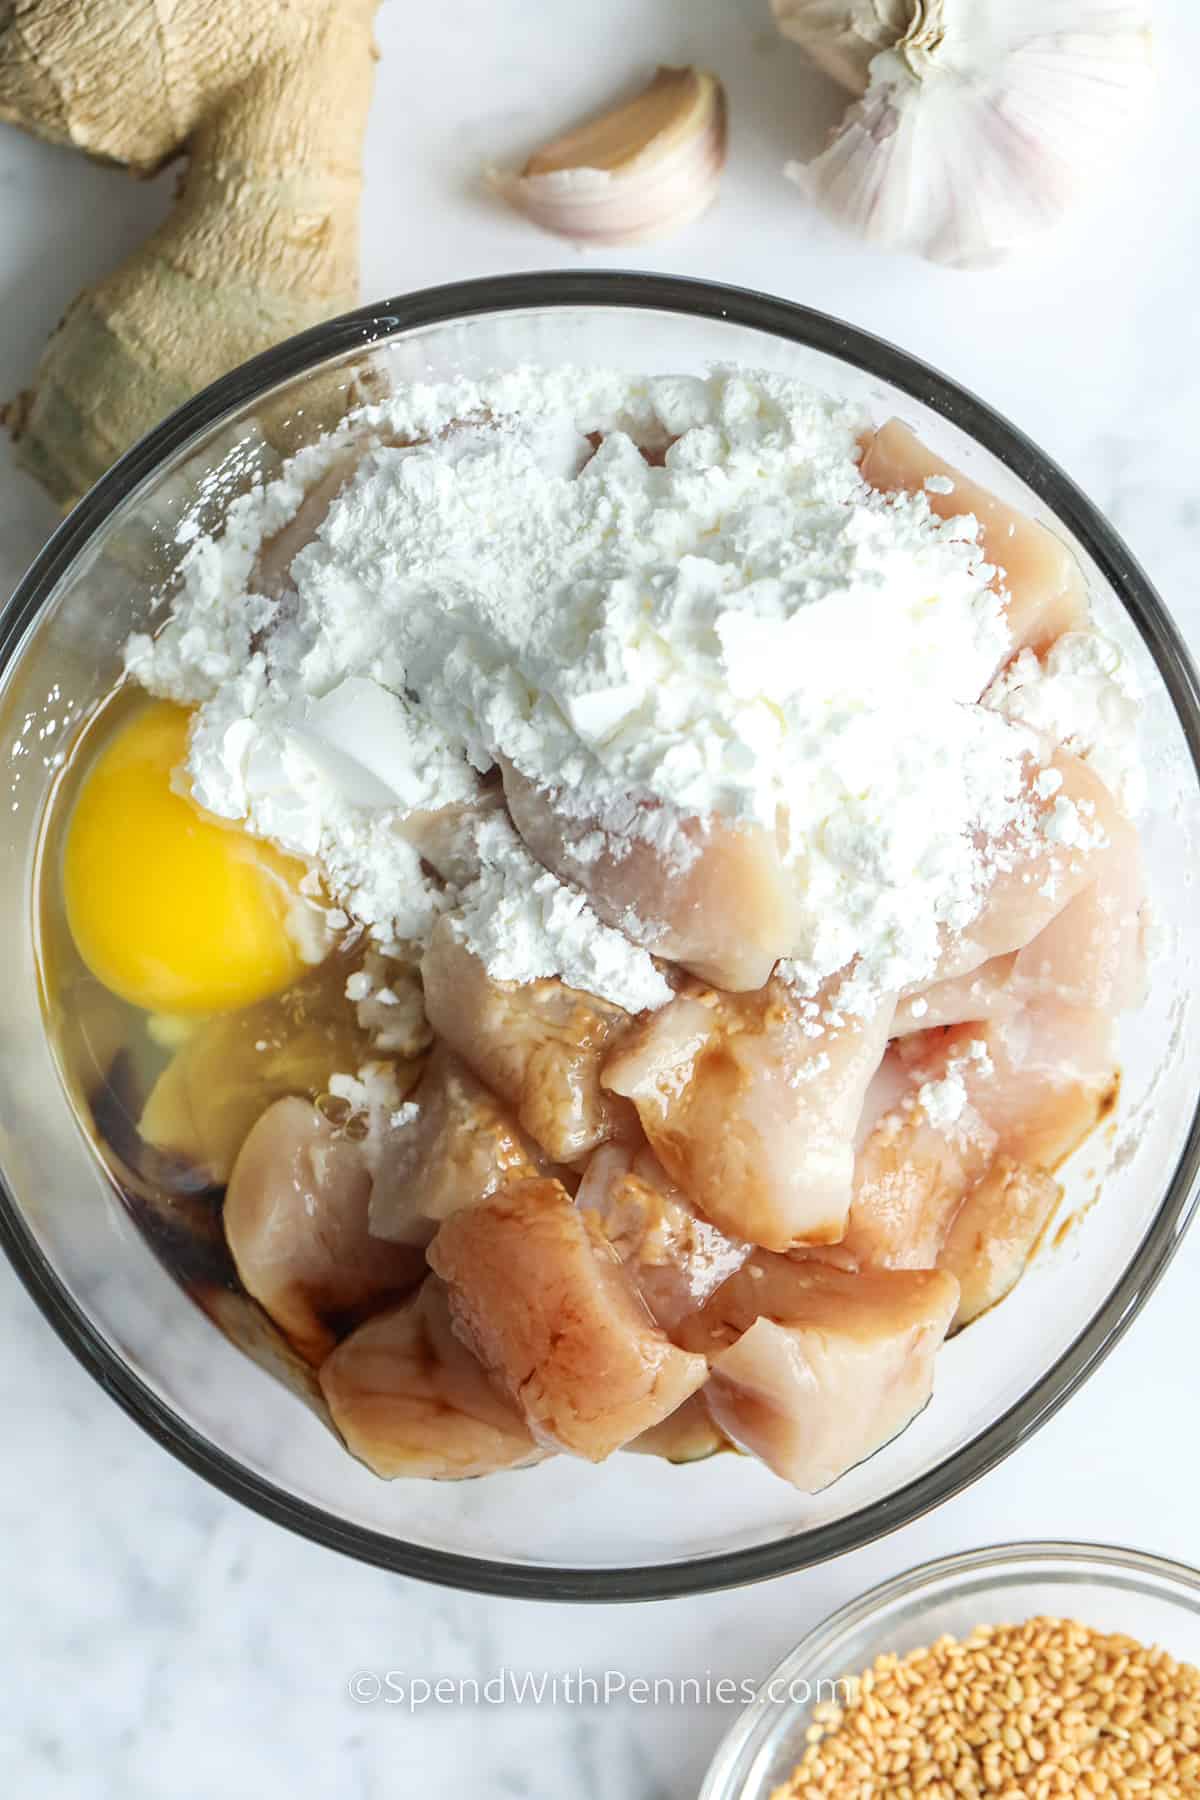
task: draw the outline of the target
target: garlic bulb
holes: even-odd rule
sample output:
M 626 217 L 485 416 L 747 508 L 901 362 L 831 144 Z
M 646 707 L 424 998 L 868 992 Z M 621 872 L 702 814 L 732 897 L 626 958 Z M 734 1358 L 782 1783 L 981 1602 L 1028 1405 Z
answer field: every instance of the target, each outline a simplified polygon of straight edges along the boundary
M 519 175 L 492 171 L 490 182 L 508 201 L 545 229 L 584 243 L 615 244 L 640 242 L 689 222 L 703 212 L 715 197 L 725 159 L 726 109 L 723 87 L 714 75 L 695 69 L 660 67 L 647 88 L 637 97 L 552 142 L 531 156 Z
M 861 95 L 867 90 L 869 64 L 880 51 L 894 46 L 910 24 L 912 9 L 911 0 L 771 0 L 780 32 L 801 44 L 816 63 L 849 91 Z
M 839 6 L 823 0 L 773 0 L 782 27 L 853 91 L 862 92 L 822 154 L 806 165 L 788 165 L 787 173 L 821 208 L 867 239 L 962 268 L 996 264 L 1059 218 L 1087 183 L 1118 153 L 1148 97 L 1151 80 L 1149 0 L 899 0 L 859 0 Z M 898 10 L 905 16 L 887 48 L 869 51 L 895 24 Z

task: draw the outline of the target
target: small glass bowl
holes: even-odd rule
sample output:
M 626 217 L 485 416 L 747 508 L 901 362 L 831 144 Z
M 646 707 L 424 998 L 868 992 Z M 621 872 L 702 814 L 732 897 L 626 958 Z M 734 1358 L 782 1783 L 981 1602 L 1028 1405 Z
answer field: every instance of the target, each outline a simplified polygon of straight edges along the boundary
M 732 287 L 633 273 L 563 272 L 495 278 L 407 295 L 324 324 L 234 371 L 183 407 L 122 458 L 62 524 L 0 614 L 0 937 L 4 950 L 4 1004 L 0 1012 L 0 1244 L 56 1330 L 112 1397 L 185 1463 L 268 1518 L 354 1556 L 401 1573 L 483 1591 L 565 1600 L 644 1600 L 737 1585 L 841 1555 L 903 1525 L 981 1476 L 1048 1419 L 1115 1345 L 1160 1276 L 1195 1211 L 1200 1148 L 1200 918 L 1189 883 L 1200 858 L 1200 704 L 1195 673 L 1169 615 L 1124 545 L 1084 495 L 1018 430 L 953 382 L 889 344 L 814 311 Z M 716 363 L 780 372 L 847 399 L 878 420 L 899 413 L 947 460 L 1057 532 L 1076 552 L 1104 627 L 1119 638 L 1143 687 L 1154 804 L 1143 832 L 1149 887 L 1173 951 L 1153 969 L 1147 1005 L 1123 1027 L 1121 1105 L 1068 1169 L 1060 1229 L 1004 1304 L 958 1335 L 940 1355 L 933 1401 L 903 1434 L 818 1496 L 801 1496 L 751 1459 L 722 1454 L 681 1469 L 647 1456 L 616 1456 L 597 1469 L 569 1457 L 467 1483 L 381 1482 L 350 1456 L 323 1417 L 213 1326 L 232 1304 L 223 1289 L 197 1303 L 171 1278 L 121 1204 L 61 1079 L 47 1027 L 33 904 L 46 812 L 81 725 L 119 682 L 128 633 L 155 629 L 196 531 L 218 528 L 232 501 L 357 404 L 383 399 L 394 385 L 561 363 L 613 365 L 631 372 L 701 372 Z
M 958 1554 L 924 1564 L 884 1583 L 841 1608 L 808 1634 L 778 1665 L 723 1740 L 706 1777 L 698 1800 L 764 1800 L 790 1775 L 803 1753 L 815 1706 L 832 1691 L 829 1684 L 860 1674 L 882 1653 L 905 1654 L 946 1634 L 962 1639 L 980 1624 L 1014 1624 L 1036 1616 L 1067 1617 L 1102 1631 L 1127 1634 L 1144 1643 L 1159 1645 L 1178 1660 L 1200 1664 L 1200 1571 L 1141 1551 L 1097 1545 L 1059 1543 L 1019 1543 Z

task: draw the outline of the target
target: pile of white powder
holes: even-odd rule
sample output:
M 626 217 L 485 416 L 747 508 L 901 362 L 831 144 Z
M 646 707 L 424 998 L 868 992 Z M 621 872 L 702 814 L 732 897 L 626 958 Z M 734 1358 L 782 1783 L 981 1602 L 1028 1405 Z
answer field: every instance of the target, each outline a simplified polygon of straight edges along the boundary
M 676 822 L 716 815 L 774 828 L 785 817 L 804 909 L 788 973 L 805 993 L 853 961 L 861 1001 L 928 976 L 945 933 L 963 929 L 978 910 L 987 874 L 978 845 L 1012 824 L 1027 788 L 1022 772 L 1045 734 L 1089 755 L 1103 736 L 1111 759 L 1132 743 L 1134 696 L 1113 647 L 1087 633 L 1049 669 L 1022 657 L 978 705 L 1010 647 L 1001 598 L 970 521 L 938 522 L 924 497 L 876 495 L 858 475 L 856 439 L 865 422 L 838 402 L 774 374 L 636 379 L 610 373 L 528 370 L 476 383 L 407 389 L 232 506 L 222 536 L 191 543 L 169 621 L 156 639 L 132 639 L 127 668 L 148 689 L 198 707 L 188 767 L 197 800 L 318 864 L 330 894 L 388 949 L 425 941 L 440 911 L 455 909 L 465 938 L 500 978 L 555 975 L 633 1010 L 664 1004 L 671 992 L 647 951 L 599 921 L 584 898 L 536 864 L 494 803 L 475 828 L 470 810 L 499 757 L 600 823 L 638 815 L 629 802 L 645 796 L 665 856 L 690 854 Z M 293 560 L 281 600 L 258 592 L 259 553 L 352 442 L 348 479 Z M 467 807 L 453 856 L 424 858 L 426 814 L 451 804 Z

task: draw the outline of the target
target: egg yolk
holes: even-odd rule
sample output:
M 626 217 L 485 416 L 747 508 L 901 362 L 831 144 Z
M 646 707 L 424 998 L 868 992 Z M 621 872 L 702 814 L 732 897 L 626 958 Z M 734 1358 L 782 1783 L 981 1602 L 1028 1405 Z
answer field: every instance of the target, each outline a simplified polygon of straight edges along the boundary
M 248 1005 L 286 987 L 305 966 L 286 923 L 306 870 L 302 864 L 209 815 L 172 787 L 172 775 L 185 760 L 189 722 L 187 711 L 166 702 L 150 704 L 117 732 L 86 775 L 67 826 L 63 872 L 66 913 L 79 953 L 94 975 L 118 996 L 147 1011 L 180 1014 L 214 1013 Z

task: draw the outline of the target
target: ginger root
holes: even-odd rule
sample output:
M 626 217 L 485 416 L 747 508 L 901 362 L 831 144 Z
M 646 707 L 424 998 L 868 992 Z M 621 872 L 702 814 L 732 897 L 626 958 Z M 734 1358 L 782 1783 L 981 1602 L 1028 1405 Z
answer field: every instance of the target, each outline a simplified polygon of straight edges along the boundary
M 194 392 L 261 349 L 353 304 L 357 291 L 361 154 L 373 72 L 371 21 L 377 0 L 47 0 L 0 0 L 0 119 L 145 176 L 184 154 L 188 159 L 172 213 L 136 252 L 74 301 L 46 347 L 31 387 L 6 409 L 19 460 L 64 505 L 76 500 L 131 443 Z

